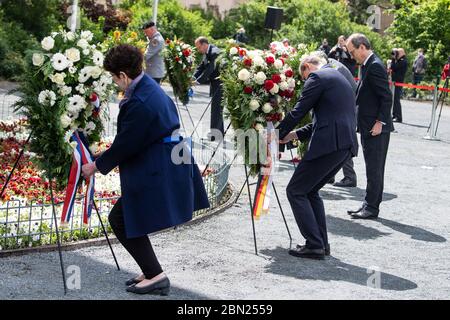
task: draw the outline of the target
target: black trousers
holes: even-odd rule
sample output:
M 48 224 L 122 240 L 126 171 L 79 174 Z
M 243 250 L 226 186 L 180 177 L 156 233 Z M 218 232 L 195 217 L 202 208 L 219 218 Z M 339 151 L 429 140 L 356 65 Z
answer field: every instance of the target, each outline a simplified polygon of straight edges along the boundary
M 344 179 L 347 179 L 355 183 L 356 185 L 357 181 L 357 176 L 355 171 L 354 170 L 354 164 L 353 159 L 351 156 L 344 164 L 342 168 Z
M 298 226 L 302 235 L 306 240 L 306 247 L 312 249 L 323 249 L 328 243 L 326 220 L 323 202 L 319 194 L 319 190 L 339 171 L 351 155 L 350 150 L 340 150 L 313 160 L 302 160 L 297 167 L 286 189 L 288 199 Z
M 361 143 L 365 161 L 367 182 L 365 202 L 366 208 L 371 212 L 377 214 L 379 213 L 379 206 L 382 200 L 384 185 L 384 178 L 385 166 L 390 137 L 390 132 L 386 133 L 383 133 L 377 136 L 361 136 Z
M 397 118 L 400 123 L 402 120 L 402 109 L 401 102 L 400 100 L 402 96 L 403 88 L 401 87 L 395 87 L 394 96 L 393 115 L 393 117 Z
M 138 264 L 146 278 L 146 279 L 150 279 L 158 275 L 163 271 L 158 261 L 151 244 L 148 236 L 144 236 L 136 238 L 126 238 L 124 219 L 123 214 L 121 197 L 118 201 L 114 206 L 109 215 L 109 222 L 117 238 Z
M 215 81 L 211 83 L 211 97 L 212 95 L 211 109 L 210 128 L 219 130 L 223 136 L 224 132 L 223 109 L 222 106 L 222 96 L 223 90 L 221 81 Z

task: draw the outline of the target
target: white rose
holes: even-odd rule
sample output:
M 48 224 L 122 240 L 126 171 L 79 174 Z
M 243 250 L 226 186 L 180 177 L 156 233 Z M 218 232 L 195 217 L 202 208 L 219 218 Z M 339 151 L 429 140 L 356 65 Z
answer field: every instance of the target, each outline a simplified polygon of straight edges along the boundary
M 282 82 L 286 81 L 286 77 L 285 74 L 281 73 L 283 74 L 280 74 L 281 82 Z
M 45 37 L 41 42 L 42 48 L 47 51 L 53 49 L 55 41 L 54 40 L 52 37 Z
M 255 130 L 259 132 L 259 131 L 263 131 L 264 130 L 264 126 L 262 124 L 258 123 L 255 125 Z
M 250 77 L 250 73 L 247 69 L 243 69 L 239 71 L 238 76 L 239 80 L 243 81 L 247 81 Z
M 252 99 L 249 104 L 249 106 L 252 111 L 256 111 L 260 106 L 259 102 L 257 100 L 253 99 Z
M 238 49 L 236 47 L 232 47 L 230 50 L 230 55 L 237 55 L 238 53 Z
M 70 48 L 65 51 L 65 55 L 69 61 L 70 60 L 72 62 L 78 62 L 80 59 L 80 51 L 78 49 L 74 48 Z
M 280 90 L 284 91 L 288 89 L 289 89 L 289 85 L 286 81 L 282 81 L 284 82 L 281 82 L 279 86 Z
M 65 85 L 64 78 L 65 80 L 66 74 L 64 73 L 57 73 L 55 74 L 49 76 L 49 77 L 51 81 L 60 86 L 61 86 Z
M 288 81 L 289 88 L 293 89 L 294 87 L 295 89 L 296 83 L 296 82 L 294 78 L 290 78 Z
M 93 60 L 94 64 L 98 66 L 102 66 L 103 64 L 104 58 L 103 54 L 99 51 L 95 51 L 93 55 Z
M 272 94 L 277 94 L 279 92 L 279 88 L 278 84 L 274 84 L 274 86 L 269 92 Z
M 267 79 L 267 77 L 264 72 L 261 71 L 256 74 L 255 79 L 257 83 L 257 84 L 261 85 L 264 84 L 265 80 Z
M 34 53 L 32 57 L 32 61 L 34 66 L 38 66 L 38 67 L 42 66 L 45 60 L 45 58 L 43 54 L 38 53 Z
M 263 112 L 266 113 L 270 113 L 273 109 L 273 108 L 270 103 L 265 103 L 262 108 Z
M 283 62 L 281 60 L 277 59 L 274 64 L 274 67 L 278 69 L 284 68 L 283 67 Z
M 63 128 L 66 128 L 70 126 L 72 121 L 72 119 L 65 113 L 63 113 L 60 118 L 61 124 Z
M 90 67 L 89 72 L 91 77 L 95 79 L 99 78 L 103 71 L 102 70 L 99 66 L 92 66 L 94 67 Z
M 60 88 L 59 92 L 62 96 L 66 96 L 70 94 L 72 92 L 72 88 L 68 86 L 64 86 Z
M 68 61 L 66 57 L 66 56 L 60 53 L 56 53 L 52 58 L 52 65 L 55 70 L 60 71 L 61 71 L 67 68 L 68 66 Z
M 88 41 L 92 41 L 93 37 L 93 33 L 92 32 L 87 30 L 88 31 L 82 31 L 80 37 L 81 35 L 81 38 L 86 40 Z
M 87 56 L 90 54 L 90 50 L 88 49 L 84 49 L 83 52 L 84 55 Z
M 265 66 L 265 62 L 263 58 L 260 56 L 259 55 L 255 55 L 254 59 L 253 57 L 253 62 L 254 66 L 258 67 L 262 67 Z
M 80 39 L 79 41 L 78 39 L 77 46 L 80 47 L 82 49 L 87 49 L 89 46 L 89 44 L 86 39 Z
M 70 32 L 67 32 L 66 36 L 69 41 L 74 41 L 75 39 L 75 34 L 73 32 L 69 31 Z

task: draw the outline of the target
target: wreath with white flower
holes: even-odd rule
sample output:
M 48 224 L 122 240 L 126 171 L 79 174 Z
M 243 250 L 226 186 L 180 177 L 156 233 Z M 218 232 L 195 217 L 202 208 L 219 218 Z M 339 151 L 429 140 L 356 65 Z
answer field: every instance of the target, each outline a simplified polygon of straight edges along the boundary
M 27 116 L 30 129 L 32 133 L 30 148 L 37 155 L 34 160 L 40 168 L 44 170 L 54 178 L 61 189 L 65 186 L 70 168 L 74 144 L 71 140 L 72 133 L 77 130 L 83 133 L 91 145 L 99 141 L 103 130 L 102 118 L 106 117 L 106 104 L 115 89 L 110 74 L 104 71 L 103 66 L 104 55 L 98 50 L 98 45 L 91 44 L 93 35 L 90 31 L 70 32 L 61 29 L 42 40 L 41 45 L 43 50 L 30 53 L 28 60 L 29 65 L 27 72 L 23 75 L 19 89 L 23 97 L 16 105 L 16 110 Z

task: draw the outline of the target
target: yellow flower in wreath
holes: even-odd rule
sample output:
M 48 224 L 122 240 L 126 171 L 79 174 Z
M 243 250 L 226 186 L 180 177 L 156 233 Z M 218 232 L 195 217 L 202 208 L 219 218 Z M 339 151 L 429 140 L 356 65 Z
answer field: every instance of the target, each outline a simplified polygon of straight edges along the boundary
M 114 32 L 113 36 L 115 41 L 119 41 L 121 36 L 121 32 L 119 31 L 114 31 Z
M 136 32 L 131 32 L 130 37 L 132 39 L 137 39 L 138 36 Z

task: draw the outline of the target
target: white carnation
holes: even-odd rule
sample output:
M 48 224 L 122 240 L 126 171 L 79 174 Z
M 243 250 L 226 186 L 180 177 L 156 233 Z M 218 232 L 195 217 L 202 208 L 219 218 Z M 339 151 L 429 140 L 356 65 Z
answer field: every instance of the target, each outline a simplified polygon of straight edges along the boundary
M 87 40 L 88 42 L 92 41 L 93 37 L 93 33 L 91 31 L 87 30 L 88 31 L 82 31 L 80 36 L 82 37 L 80 38 Z
M 60 118 L 61 124 L 63 128 L 66 128 L 70 126 L 72 122 L 72 118 L 67 115 L 69 114 L 63 113 Z
M 279 87 L 278 84 L 274 84 L 274 86 L 269 92 L 274 95 L 275 93 L 276 95 L 279 91 Z
M 65 55 L 69 61 L 74 62 L 78 62 L 80 59 L 80 51 L 78 49 L 74 48 L 70 48 L 65 51 Z
M 67 40 L 72 41 L 76 40 L 75 39 L 75 34 L 73 32 L 69 31 L 70 32 L 67 32 L 66 36 Z
M 59 91 L 60 95 L 65 96 L 69 95 L 72 91 L 72 87 L 68 86 L 62 86 Z
M 244 81 L 248 81 L 246 80 L 250 79 L 250 73 L 247 69 L 243 69 L 239 71 L 238 76 L 239 80 Z
M 265 103 L 262 108 L 263 112 L 266 113 L 270 113 L 273 109 L 273 108 L 270 103 Z
M 34 66 L 38 66 L 38 67 L 42 66 L 45 60 L 45 58 L 43 54 L 39 53 L 34 53 L 32 57 L 32 61 Z
M 260 106 L 259 102 L 255 99 L 252 99 L 249 104 L 249 106 L 252 111 L 256 111 Z
M 255 125 L 255 130 L 259 132 L 259 131 L 263 131 L 264 130 L 264 126 L 262 124 L 258 123 Z
M 53 49 L 55 41 L 54 40 L 52 37 L 46 37 L 41 41 L 41 45 L 44 50 L 48 51 L 52 49 Z
M 281 73 L 283 74 L 280 74 L 281 82 L 285 82 L 287 78 L 286 78 L 285 74 Z
M 66 57 L 66 56 L 60 53 L 56 53 L 52 58 L 52 65 L 55 70 L 60 71 L 61 71 L 67 68 L 68 66 L 68 61 Z
M 253 57 L 253 62 L 254 66 L 258 67 L 262 67 L 265 66 L 265 62 L 263 58 L 260 56 L 259 55 L 255 55 L 254 59 Z
M 256 83 L 260 85 L 264 84 L 264 83 L 267 78 L 267 77 L 264 72 L 261 71 L 257 73 L 255 77 Z
M 88 48 L 89 46 L 89 44 L 87 40 L 82 38 L 83 39 L 81 39 L 77 42 L 77 46 L 83 49 L 83 50 Z
M 283 67 L 283 62 L 281 60 L 277 59 L 274 64 L 274 67 L 278 69 L 284 68 Z
M 90 54 L 90 50 L 88 49 L 84 49 L 83 52 L 84 55 L 87 56 Z
M 38 98 L 39 103 L 43 105 L 48 105 L 52 106 L 55 104 L 56 100 L 56 96 L 54 92 L 49 90 L 43 90 L 45 91 L 41 91 Z

